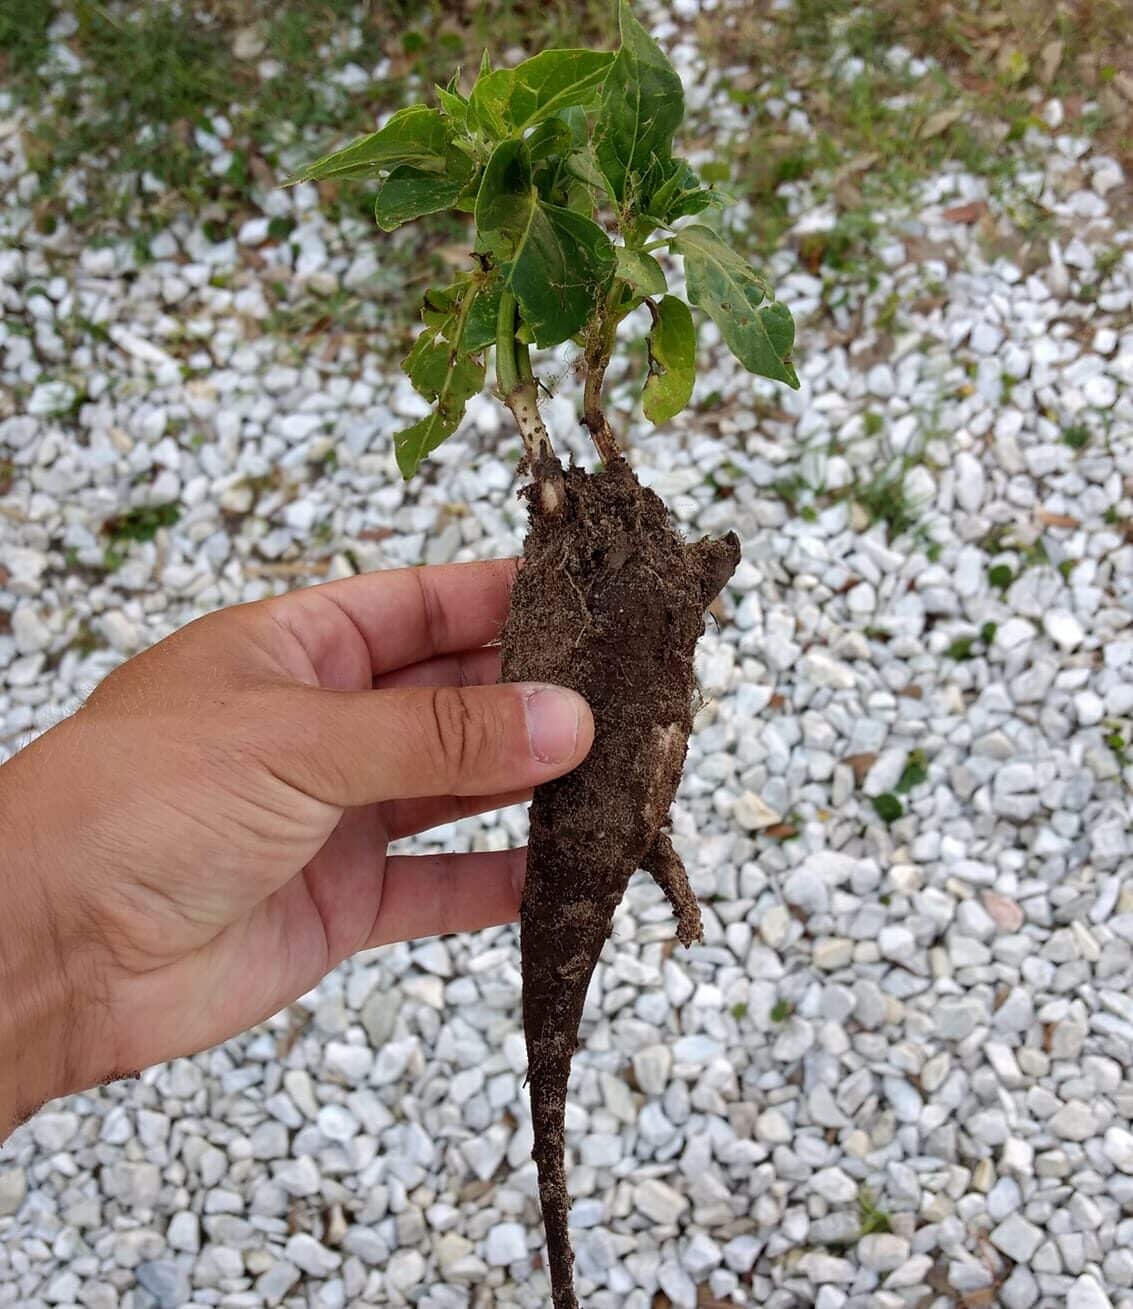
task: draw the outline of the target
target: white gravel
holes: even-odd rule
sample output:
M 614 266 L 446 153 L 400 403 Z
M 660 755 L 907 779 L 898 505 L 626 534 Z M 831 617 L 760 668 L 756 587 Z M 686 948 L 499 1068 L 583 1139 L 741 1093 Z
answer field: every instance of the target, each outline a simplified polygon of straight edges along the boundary
M 648 878 L 635 880 L 590 989 L 567 1117 L 579 1283 L 593 1309 L 724 1303 L 845 1309 L 955 1304 L 1133 1306 L 1133 852 L 1129 831 L 1133 712 L 1133 245 L 1121 167 L 1060 130 L 1062 107 L 1044 106 L 1007 199 L 951 169 L 881 221 L 878 284 L 811 276 L 784 252 L 777 285 L 800 319 L 798 395 L 740 375 L 704 327 L 703 408 L 654 435 L 633 422 L 636 467 L 691 534 L 739 530 L 746 554 L 697 660 L 705 699 L 672 826 L 704 905 L 705 943 L 673 951 L 670 912 Z M 269 193 L 235 240 L 212 244 L 190 215 L 175 218 L 140 263 L 131 242 L 81 249 L 66 230 L 36 232 L 17 112 L 0 108 L 0 526 L 0 759 L 59 718 L 117 662 L 205 610 L 360 569 L 515 552 L 523 537 L 510 430 L 490 400 L 408 488 L 397 477 L 388 438 L 418 403 L 373 340 L 381 294 L 402 275 L 369 231 L 322 216 L 312 187 Z M 41 1112 L 0 1150 L 0 1306 L 85 1305 L 86 1309 L 387 1304 L 442 1309 L 546 1303 L 512 928 L 359 955 L 278 1019 L 224 1046 Z M 264 330 L 272 282 L 296 305 L 343 285 L 359 300 L 362 328 L 297 342 Z M 1027 195 L 1049 220 L 1044 257 L 1021 267 L 948 210 L 984 198 L 1000 236 L 1013 237 L 1014 200 Z M 181 515 L 105 572 L 102 523 L 127 508 L 173 503 Z M 422 848 L 493 849 L 523 839 L 523 813 L 509 810 L 431 833 Z M 693 98 L 721 131 L 744 131 L 742 109 L 717 94 L 686 38 L 675 47 Z M 915 527 L 896 536 L 866 486 L 890 470 Z M 546 408 L 558 443 L 584 455 L 569 380 Z M 785 186 L 802 231 L 825 221 L 805 183 Z M 288 243 L 266 240 L 272 215 L 298 220 Z M 775 488 L 790 477 L 800 485 L 794 513 Z

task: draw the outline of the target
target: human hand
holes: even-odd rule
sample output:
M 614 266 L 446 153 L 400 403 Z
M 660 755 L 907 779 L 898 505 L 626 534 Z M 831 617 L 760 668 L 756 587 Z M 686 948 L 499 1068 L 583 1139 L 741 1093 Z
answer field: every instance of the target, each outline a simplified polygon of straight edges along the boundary
M 373 573 L 222 611 L 198 620 L 111 673 L 79 711 L 0 768 L 0 996 L 0 1141 L 12 1120 L 51 1097 L 217 1043 L 280 1010 L 353 952 L 383 943 L 510 922 L 519 912 L 525 851 L 411 857 L 387 855 L 388 841 L 527 797 L 532 787 L 572 769 L 590 748 L 594 728 L 587 704 L 572 692 L 526 684 L 497 685 L 499 653 L 491 647 L 506 614 L 513 561 Z

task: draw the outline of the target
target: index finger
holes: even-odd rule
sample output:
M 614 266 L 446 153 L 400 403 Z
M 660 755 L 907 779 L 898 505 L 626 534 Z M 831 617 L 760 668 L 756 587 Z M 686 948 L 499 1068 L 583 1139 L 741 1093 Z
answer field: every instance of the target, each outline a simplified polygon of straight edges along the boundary
M 374 676 L 438 655 L 475 649 L 498 639 L 507 613 L 511 588 L 519 562 L 514 559 L 406 568 L 364 574 L 292 592 L 273 601 L 276 616 L 302 644 L 317 671 L 325 671 L 342 658 L 344 642 L 361 639 L 366 648 Z

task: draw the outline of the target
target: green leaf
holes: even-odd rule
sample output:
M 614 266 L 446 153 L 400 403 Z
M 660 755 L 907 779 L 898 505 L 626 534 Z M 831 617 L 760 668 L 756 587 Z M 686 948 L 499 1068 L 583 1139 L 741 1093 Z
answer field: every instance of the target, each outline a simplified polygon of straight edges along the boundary
M 789 358 L 794 338 L 794 324 L 787 306 L 773 300 L 770 286 L 712 230 L 699 224 L 680 229 L 670 247 L 684 257 L 689 300 L 707 312 L 717 325 L 727 345 L 747 370 L 799 388 L 799 380 Z
M 482 284 L 470 311 L 462 341 L 462 348 L 469 353 L 481 351 L 495 344 L 500 297 L 503 289 L 502 282 L 498 276 L 493 276 L 489 282 Z
M 627 0 L 619 0 L 619 22 L 622 44 L 603 84 L 600 113 L 595 131 L 597 160 L 616 201 L 641 207 L 648 197 L 640 194 L 640 181 L 655 160 L 669 161 L 674 133 L 684 117 L 683 84 L 664 53 L 633 15 Z
M 465 189 L 474 170 L 473 162 L 459 150 L 450 147 L 445 174 L 441 175 L 410 165 L 401 165 L 392 170 L 381 186 L 375 201 L 375 217 L 379 227 L 385 231 L 393 230 L 405 222 L 452 207 Z
M 469 125 L 493 139 L 501 139 L 509 135 L 507 108 L 514 81 L 513 70 L 503 69 L 495 72 L 482 73 L 473 87 L 469 97 L 468 118 Z
M 436 85 L 435 90 L 442 113 L 451 120 L 457 129 L 463 130 L 467 127 L 468 109 L 468 99 L 458 91 L 458 78 L 455 74 L 447 87 Z
M 530 326 L 537 346 L 551 346 L 578 334 L 592 313 L 599 295 L 612 275 L 615 259 L 613 248 L 604 231 L 586 215 L 542 201 L 532 181 L 530 157 L 525 142 L 512 139 L 497 146 L 485 170 L 476 206 L 477 247 L 494 254 L 500 262 L 505 286 L 517 297 L 524 322 Z
M 428 325 L 418 338 L 402 366 L 417 391 L 435 405 L 433 412 L 394 436 L 395 451 L 399 468 L 405 478 L 411 477 L 424 457 L 455 432 L 463 416 L 467 400 L 483 388 L 485 371 L 483 359 L 467 351 L 464 341 L 465 330 L 480 289 L 475 283 L 467 283 L 459 300 L 459 307 L 442 317 L 445 305 L 456 305 L 458 287 L 427 294 L 424 316 Z
M 615 248 L 617 276 L 629 284 L 635 291 L 644 296 L 663 295 L 668 289 L 664 272 L 655 258 L 649 254 L 622 246 Z
M 455 321 L 455 312 L 461 302 L 466 283 L 460 282 L 444 289 L 431 288 L 426 291 L 423 298 L 421 315 L 423 321 L 432 331 L 424 335 L 433 335 L 450 330 Z
M 727 197 L 720 191 L 702 186 L 696 174 L 683 161 L 672 160 L 658 166 L 653 175 L 645 180 L 644 188 L 651 196 L 649 203 L 649 215 L 658 226 L 669 226 L 679 217 L 694 215 L 711 206 L 727 204 Z M 659 184 L 654 187 L 653 179 L 660 179 Z
M 537 162 L 552 156 L 561 156 L 569 153 L 573 145 L 571 128 L 562 118 L 548 118 L 539 123 L 525 139 L 532 162 Z
M 648 339 L 650 368 L 643 395 L 643 408 L 646 418 L 655 425 L 666 422 L 682 410 L 691 398 L 695 377 L 696 353 L 696 333 L 690 309 L 683 301 L 667 294 L 658 305 L 657 319 Z
M 573 210 L 539 202 L 534 205 L 530 220 L 513 260 L 504 266 L 505 282 L 519 302 L 522 315 L 533 331 L 535 344 L 541 348 L 556 345 L 578 334 L 592 314 L 614 270 L 614 250 L 604 231 L 588 217 Z
M 443 115 L 438 110 L 422 105 L 416 105 L 397 111 L 381 129 L 315 161 L 288 180 L 288 184 L 318 179 L 371 178 L 400 165 L 409 165 L 435 173 L 445 170 L 451 130 Z
M 494 150 L 484 171 L 477 199 L 475 213 L 479 248 L 502 257 L 509 255 L 529 219 L 536 200 L 532 176 L 530 153 L 525 142 L 514 139 L 501 142 Z
M 578 49 L 545 51 L 511 68 L 482 74 L 474 86 L 469 99 L 470 122 L 490 136 L 499 138 L 520 132 L 568 109 L 592 102 L 614 59 L 613 53 Z
M 592 102 L 616 57 L 611 52 L 576 49 L 556 49 L 545 51 L 521 63 L 511 70 L 514 81 L 508 104 L 508 120 L 514 129 L 528 127 L 569 108 Z

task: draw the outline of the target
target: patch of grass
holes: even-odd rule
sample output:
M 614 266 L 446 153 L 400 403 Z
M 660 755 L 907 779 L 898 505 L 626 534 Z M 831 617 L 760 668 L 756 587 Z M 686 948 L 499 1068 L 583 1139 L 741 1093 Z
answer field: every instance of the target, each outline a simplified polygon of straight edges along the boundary
M 988 569 L 988 581 L 991 586 L 1002 591 L 1007 589 L 1014 580 L 1014 573 L 1010 566 L 1005 564 L 997 564 Z
M 487 0 L 464 17 L 446 0 L 396 0 L 380 5 L 360 5 L 354 0 L 211 0 L 199 6 L 169 0 L 72 0 L 68 7 L 78 24 L 68 43 L 79 67 L 53 68 L 49 79 L 38 71 L 50 49 L 46 30 L 63 5 L 46 0 L 6 0 L 0 7 L 0 72 L 18 99 L 44 108 L 28 137 L 29 157 L 43 189 L 45 218 L 69 173 L 83 173 L 88 197 L 86 204 L 59 206 L 72 226 L 103 228 L 147 222 L 156 231 L 174 209 L 218 203 L 238 211 L 261 186 L 275 184 L 281 150 L 302 135 L 335 143 L 373 129 L 376 115 L 404 104 L 412 88 L 446 80 L 455 65 L 474 70 L 484 46 L 501 49 L 614 43 L 613 6 L 592 0 L 573 7 L 565 1 Z M 389 62 L 386 75 L 366 83 L 334 77 L 349 65 L 369 71 L 384 54 Z M 343 188 L 342 201 L 370 221 L 366 188 Z M 163 184 L 158 196 L 141 191 L 140 178 L 147 174 Z M 213 169 L 218 148 L 229 151 L 228 165 Z M 274 65 L 275 75 L 260 77 L 260 65 Z
M 1114 728 L 1105 735 L 1104 740 L 1106 745 L 1114 755 L 1119 765 L 1123 769 L 1129 765 L 1130 761 L 1129 746 L 1123 733 L 1119 728 Z
M 975 637 L 959 637 L 952 641 L 945 652 L 947 657 L 956 661 L 965 661 L 974 657 L 974 651 Z
M 749 1006 L 743 1002 L 732 1005 L 731 1010 L 732 1016 L 738 1021 L 743 1020 L 747 1015 L 749 1010 Z
M 1064 429 L 1062 433 L 1062 440 L 1064 444 L 1077 451 L 1083 450 L 1090 440 L 1090 429 L 1084 424 L 1074 424 Z
M 905 766 L 895 789 L 898 794 L 905 794 L 926 781 L 928 776 L 927 757 L 923 749 L 915 748 L 908 755 Z
M 0 71 L 5 82 L 17 76 L 31 78 L 47 56 L 49 46 L 48 29 L 52 15 L 50 6 L 43 0 L 6 0 L 0 8 Z
M 879 818 L 888 825 L 897 821 L 904 815 L 904 807 L 902 802 L 895 794 L 887 792 L 872 798 L 872 805 Z
M 791 222 L 784 187 L 801 179 L 810 184 L 812 202 L 831 205 L 837 218 L 833 232 L 810 234 L 800 242 L 800 258 L 813 271 L 824 268 L 871 277 L 875 265 L 869 245 L 873 215 L 905 199 L 917 183 L 952 163 L 988 179 L 995 198 L 1026 206 L 1011 184 L 1025 150 L 1027 131 L 1049 132 L 1036 110 L 1046 96 L 1059 95 L 1067 112 L 1066 131 L 1099 134 L 1112 155 L 1126 156 L 1133 123 L 1133 109 L 1114 84 L 1119 72 L 1128 76 L 1131 24 L 1128 0 L 996 0 L 928 0 L 917 6 L 902 0 L 795 0 L 789 5 L 744 5 L 727 25 L 706 14 L 696 28 L 703 48 L 715 51 L 719 66 L 745 70 L 729 79 L 723 89 L 750 114 L 750 129 L 729 147 L 733 187 L 745 187 L 753 212 L 751 235 L 760 253 L 780 244 Z M 800 115 L 789 116 L 775 100 L 801 90 Z M 926 70 L 891 55 L 895 45 L 930 63 Z M 896 310 L 883 305 L 878 326 L 888 331 Z
M 812 489 L 804 477 L 798 471 L 777 479 L 773 484 L 772 488 L 775 494 L 785 503 L 793 514 L 799 515 L 803 497 L 813 495 Z
M 181 508 L 175 501 L 158 505 L 138 507 L 107 520 L 103 525 L 102 532 L 115 544 L 152 541 L 159 529 L 175 525 L 180 520 Z
M 780 997 L 771 1008 L 769 1017 L 773 1023 L 780 1024 L 785 1022 L 790 1018 L 794 1011 L 794 1007 L 792 1003 L 784 997 Z
M 891 1215 L 879 1205 L 871 1190 L 863 1185 L 859 1190 L 857 1201 L 861 1236 L 890 1233 L 892 1229 Z
M 986 646 L 990 646 L 994 642 L 998 629 L 998 625 L 992 621 L 988 621 L 983 624 L 980 629 L 980 639 Z
M 906 492 L 904 484 L 904 475 L 909 465 L 903 460 L 896 468 L 886 470 L 870 481 L 852 489 L 853 498 L 864 508 L 871 522 L 883 521 L 888 524 L 891 538 L 896 538 L 911 530 L 916 524 L 919 516 L 917 508 Z
M 71 643 L 71 648 L 84 658 L 97 651 L 106 648 L 107 644 L 105 638 L 95 631 L 85 620 L 79 627 Z

